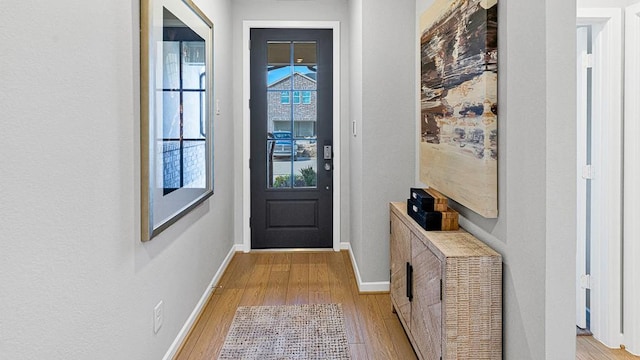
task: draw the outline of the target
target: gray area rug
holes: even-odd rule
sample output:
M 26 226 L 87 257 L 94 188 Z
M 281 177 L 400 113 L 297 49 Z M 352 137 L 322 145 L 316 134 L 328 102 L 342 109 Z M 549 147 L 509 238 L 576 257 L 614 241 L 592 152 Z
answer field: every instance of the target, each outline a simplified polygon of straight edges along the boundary
M 296 359 L 349 360 L 350 358 L 344 322 L 344 315 L 340 304 L 314 304 L 310 305 L 267 306 L 240 307 L 238 308 L 218 359 L 239 359 L 282 360 Z

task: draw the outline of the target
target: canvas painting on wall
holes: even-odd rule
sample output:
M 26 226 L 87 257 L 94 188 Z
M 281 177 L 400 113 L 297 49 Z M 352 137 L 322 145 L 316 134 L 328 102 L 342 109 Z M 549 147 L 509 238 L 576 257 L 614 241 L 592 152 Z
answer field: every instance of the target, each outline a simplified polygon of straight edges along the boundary
M 420 16 L 420 46 L 421 76 L 420 103 L 421 107 L 420 180 L 473 211 L 487 218 L 496 218 L 498 213 L 497 202 L 497 128 L 498 113 L 497 98 L 497 0 L 437 0 Z

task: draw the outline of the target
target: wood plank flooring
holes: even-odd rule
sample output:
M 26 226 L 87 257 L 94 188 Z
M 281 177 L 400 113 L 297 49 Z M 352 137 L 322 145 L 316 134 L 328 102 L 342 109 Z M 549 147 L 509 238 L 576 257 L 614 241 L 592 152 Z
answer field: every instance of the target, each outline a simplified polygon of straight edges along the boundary
M 359 294 L 348 252 L 324 252 L 266 252 L 236 253 L 175 359 L 184 360 L 216 359 L 224 341 L 237 307 L 241 306 L 328 303 L 342 303 L 348 340 L 352 359 L 417 359 L 397 317 L 393 312 L 388 294 Z
M 639 360 L 640 356 L 635 356 L 622 349 L 609 349 L 591 336 L 577 336 L 577 341 L 576 360 Z
M 396 359 L 409 360 L 417 358 L 396 315 L 392 310 L 389 294 L 359 294 L 348 252 L 268 252 L 236 253 L 175 358 L 177 360 L 204 360 L 217 359 L 236 310 L 238 306 L 330 303 L 342 303 L 350 351 L 353 360 L 379 359 L 383 360 Z M 610 350 L 589 336 L 578 336 L 576 360 L 621 360 L 640 359 L 623 350 Z

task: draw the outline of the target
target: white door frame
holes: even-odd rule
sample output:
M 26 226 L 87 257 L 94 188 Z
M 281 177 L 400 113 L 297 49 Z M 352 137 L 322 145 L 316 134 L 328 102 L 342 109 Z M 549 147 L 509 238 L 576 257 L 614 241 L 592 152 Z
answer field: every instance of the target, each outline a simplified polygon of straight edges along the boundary
M 251 194 L 250 185 L 250 169 L 249 165 L 250 149 L 250 111 L 249 107 L 250 91 L 250 29 L 255 28 L 292 28 L 333 29 L 333 149 L 334 153 L 333 168 L 333 251 L 339 251 L 341 242 L 340 235 L 341 224 L 340 220 L 341 198 L 341 160 L 340 133 L 341 125 L 340 111 L 341 107 L 340 100 L 340 21 L 243 21 L 243 71 L 243 109 L 242 113 L 243 123 L 242 157 L 243 161 L 242 173 L 243 183 L 243 195 L 242 219 L 243 252 L 251 252 L 251 232 L 249 220 L 251 212 L 250 205 Z
M 591 239 L 591 330 L 595 338 L 609 347 L 616 348 L 624 342 L 621 330 L 621 289 L 622 201 L 622 45 L 622 10 L 618 8 L 578 8 L 577 19 L 578 25 L 591 25 L 593 30 L 593 68 L 592 153 L 593 175 L 592 188 Z
M 588 33 L 587 27 L 579 27 L 577 30 L 577 70 L 577 121 L 576 125 L 577 133 L 576 141 L 577 149 L 577 172 L 576 187 L 577 191 L 576 238 L 577 242 L 576 251 L 576 322 L 577 326 L 583 329 L 587 327 L 586 314 L 586 287 L 581 279 L 586 278 L 586 239 L 588 234 L 586 230 L 587 222 L 587 211 L 588 207 L 586 194 L 587 192 L 587 178 L 585 177 L 584 170 L 587 163 L 588 142 L 587 139 L 587 93 L 588 89 L 587 84 L 587 70 L 589 67 L 589 57 L 587 53 Z
M 637 259 L 640 254 L 640 246 L 638 242 L 640 238 L 640 190 L 637 185 L 640 180 L 640 144 L 638 138 L 640 134 L 640 66 L 640 4 L 630 5 L 625 10 L 625 102 L 624 108 L 625 126 L 625 140 L 624 144 L 625 156 L 624 189 L 625 193 L 624 210 L 625 217 L 624 226 L 624 329 L 625 343 L 627 350 L 635 355 L 640 355 L 640 291 L 639 280 L 640 264 Z

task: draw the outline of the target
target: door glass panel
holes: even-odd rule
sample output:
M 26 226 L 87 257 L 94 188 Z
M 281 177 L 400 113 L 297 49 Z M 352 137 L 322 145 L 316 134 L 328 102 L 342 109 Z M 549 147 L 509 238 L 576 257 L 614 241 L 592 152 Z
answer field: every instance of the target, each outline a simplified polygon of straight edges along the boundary
M 317 103 L 317 42 L 294 42 L 293 47 L 294 77 L 293 86 L 293 104 L 294 138 L 299 139 L 316 139 Z
M 299 95 L 299 103 L 293 105 L 294 135 L 296 138 L 315 139 L 317 135 L 316 133 L 317 109 L 317 97 L 316 95 L 317 91 L 310 91 L 298 91 Z M 293 92 L 295 95 L 296 91 Z
M 291 188 L 292 168 L 296 155 L 294 151 L 291 131 L 286 131 L 278 130 L 269 134 L 270 138 L 267 142 L 267 176 L 268 188 Z
M 296 159 L 294 163 L 294 170 L 295 178 L 294 187 L 299 188 L 317 188 L 317 142 L 314 140 L 295 140 L 295 148 L 297 152 Z
M 286 131 L 291 132 L 292 128 L 291 106 L 292 92 L 290 91 L 276 91 L 267 91 L 267 109 L 268 113 L 267 120 L 267 132 L 272 133 L 275 131 Z
M 294 134 L 296 138 L 315 139 L 316 137 L 316 121 L 295 121 L 294 124 Z
M 292 168 L 294 158 L 293 154 L 292 113 L 291 106 L 293 98 L 291 75 L 293 70 L 291 63 L 291 42 L 268 42 L 267 47 L 267 143 L 267 188 L 291 188 Z
M 291 153 L 291 140 L 267 140 L 267 188 L 287 188 L 291 187 L 290 178 L 291 180 L 291 163 L 290 159 Z
M 295 42 L 293 45 L 293 51 L 294 73 L 302 76 L 296 76 L 294 80 L 294 90 L 314 90 L 318 87 L 316 85 L 317 61 L 317 42 Z
M 267 160 L 267 188 L 315 188 L 317 184 L 316 126 L 317 116 L 317 87 L 316 83 L 317 61 L 317 42 L 267 42 Z
M 268 47 L 267 49 L 268 65 L 279 65 L 277 64 L 288 66 L 291 62 L 291 41 L 269 41 L 267 45 Z
M 291 60 L 291 42 L 268 42 L 267 47 L 267 91 L 280 90 L 292 90 L 291 79 L 291 75 L 293 71 L 293 68 Z

